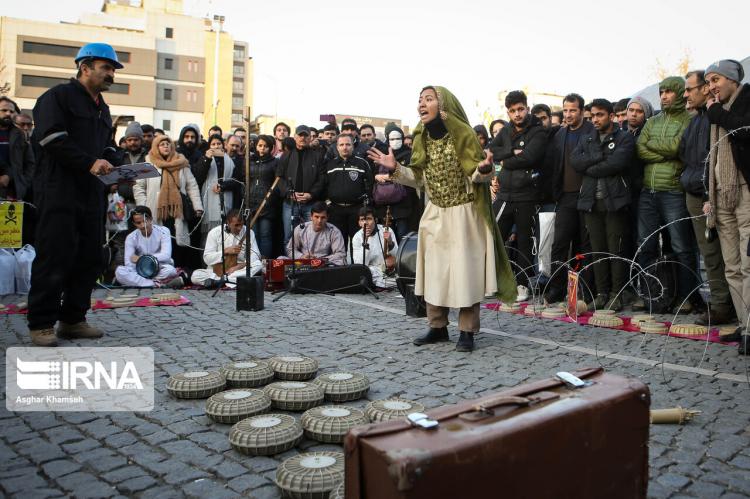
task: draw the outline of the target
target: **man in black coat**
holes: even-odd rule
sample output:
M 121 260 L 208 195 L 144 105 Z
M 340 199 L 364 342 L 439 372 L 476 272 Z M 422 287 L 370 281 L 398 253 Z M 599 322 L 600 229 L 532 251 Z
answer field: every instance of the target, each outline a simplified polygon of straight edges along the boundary
M 590 121 L 584 120 L 584 100 L 579 94 L 569 94 L 563 100 L 563 113 L 565 124 L 554 136 L 547 150 L 545 170 L 545 182 L 551 182 L 553 195 L 556 205 L 556 211 L 552 252 L 552 278 L 547 287 L 545 299 L 549 302 L 557 302 L 565 297 L 567 272 L 559 266 L 576 255 L 590 252 L 590 244 L 583 214 L 578 209 L 578 196 L 584 177 L 573 169 L 569 159 L 582 138 L 590 135 L 595 130 Z M 590 288 L 594 288 L 588 276 L 583 276 Z M 571 267 L 577 267 L 576 262 L 572 262 Z
M 36 255 L 33 265 L 27 317 L 33 343 L 42 346 L 55 346 L 57 342 L 54 326 L 59 319 L 57 335 L 69 338 L 99 338 L 104 332 L 86 323 L 86 314 L 89 308 L 92 289 L 102 270 L 105 202 L 105 186 L 97 176 L 111 172 L 113 165 L 103 157 L 112 134 L 112 118 L 101 92 L 108 90 L 114 81 L 115 70 L 122 68 L 113 49 L 109 45 L 96 43 L 83 46 L 77 56 L 78 73 L 76 78 L 52 88 L 39 97 L 33 111 L 36 124 L 32 139 L 37 165 L 34 184 L 35 200 L 39 210 Z
M 351 240 L 359 229 L 359 212 L 365 201 L 371 202 L 374 179 L 373 170 L 365 159 L 354 155 L 354 145 L 351 135 L 341 135 L 336 139 L 337 156 L 327 161 L 322 171 L 323 183 L 325 187 L 325 197 L 330 201 L 329 210 L 329 221 L 341 231 L 345 243 L 349 249 Z
M 278 167 L 277 176 L 282 178 L 279 184 L 280 196 L 284 199 L 282 210 L 284 229 L 284 248 L 292 235 L 292 217 L 298 223 L 310 221 L 311 217 L 311 208 L 315 200 L 320 200 L 324 190 L 323 180 L 321 174 L 324 152 L 319 148 L 313 149 L 309 147 L 310 137 L 309 128 L 305 125 L 298 125 L 295 130 L 294 140 L 296 147 L 280 158 Z
M 537 227 L 536 215 L 541 197 L 538 181 L 544 160 L 548 136 L 547 132 L 538 118 L 529 112 L 526 95 L 521 91 L 512 91 L 505 97 L 505 104 L 510 121 L 491 142 L 489 148 L 493 155 L 493 161 L 500 164 L 498 198 L 503 202 L 498 219 L 499 228 L 504 241 L 509 239 L 514 224 L 516 228 L 518 253 L 512 256 L 516 264 L 514 270 L 518 286 L 518 301 L 528 300 L 528 277 L 534 273 L 533 264 L 532 238 Z
M 577 207 L 583 212 L 592 247 L 597 295 L 591 309 L 609 308 L 619 312 L 623 307 L 623 292 L 628 280 L 628 265 L 622 259 L 626 258 L 630 230 L 629 211 L 631 198 L 628 172 L 634 159 L 635 143 L 633 136 L 620 128 L 614 121 L 614 106 L 607 99 L 594 99 L 591 104 L 593 131 L 582 137 L 570 158 L 571 167 L 583 176 Z
M 703 212 L 703 203 L 708 200 L 707 191 L 708 178 L 706 167 L 709 151 L 709 143 L 710 125 L 706 110 L 706 103 L 710 93 L 703 71 L 692 71 L 686 75 L 685 91 L 686 107 L 696 113 L 691 120 L 680 141 L 679 157 L 685 166 L 679 180 L 685 190 L 686 204 L 689 214 L 693 217 L 692 224 L 700 252 L 703 257 L 706 272 L 710 285 L 710 315 L 708 310 L 696 320 L 697 324 L 708 325 L 710 320 L 711 325 L 724 324 L 736 320 L 729 289 L 726 281 L 724 263 L 720 243 L 717 237 L 706 238 L 706 217 L 702 216 Z M 730 340 L 739 341 L 739 334 Z

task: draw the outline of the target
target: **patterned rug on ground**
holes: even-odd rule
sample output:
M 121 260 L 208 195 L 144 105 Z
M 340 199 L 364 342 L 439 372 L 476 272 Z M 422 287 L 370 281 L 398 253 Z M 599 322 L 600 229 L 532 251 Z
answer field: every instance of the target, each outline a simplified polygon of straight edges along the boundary
M 668 331 L 672 324 L 670 321 L 655 321 L 664 323 L 667 328 L 667 332 L 661 333 L 648 333 L 652 334 L 668 335 L 671 337 L 702 341 L 706 341 L 736 346 L 738 342 L 725 342 L 721 340 L 718 328 L 711 328 L 707 334 L 699 335 L 686 335 L 671 333 Z M 570 316 L 551 318 L 543 318 L 540 316 L 525 316 L 524 311 L 530 303 L 521 303 L 519 311 L 509 312 L 502 312 L 518 315 L 522 315 L 531 319 L 555 320 L 572 323 L 576 322 L 580 325 L 588 325 L 593 313 L 587 312 L 578 316 L 578 320 L 574 321 Z M 631 317 L 622 315 L 616 315 L 623 320 L 623 325 L 618 327 L 609 327 L 603 329 L 614 329 L 643 334 L 636 325 L 631 323 Z M 488 303 L 483 305 L 485 309 L 499 311 L 501 303 Z
M 129 307 L 169 306 L 176 306 L 191 305 L 193 302 L 180 294 L 178 298 L 168 299 L 153 299 L 149 296 L 140 297 L 130 300 L 125 300 L 118 302 L 113 302 L 101 299 L 96 300 L 92 299 L 92 304 L 91 308 L 93 311 Z M 8 304 L 0 309 L 0 314 L 27 314 L 27 309 L 25 303 L 20 307 L 16 304 Z

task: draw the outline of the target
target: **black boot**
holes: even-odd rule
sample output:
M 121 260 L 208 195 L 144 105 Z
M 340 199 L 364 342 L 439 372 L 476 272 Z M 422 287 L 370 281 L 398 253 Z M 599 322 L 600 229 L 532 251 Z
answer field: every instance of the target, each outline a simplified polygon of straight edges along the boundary
M 413 340 L 413 344 L 418 346 L 440 342 L 444 342 L 449 341 L 449 337 L 447 327 L 444 327 L 438 328 L 430 328 L 428 332 L 424 335 L 417 338 Z
M 474 333 L 470 332 L 465 332 L 461 331 L 460 334 L 459 339 L 456 345 L 456 351 L 463 352 L 469 352 L 473 351 L 474 347 Z

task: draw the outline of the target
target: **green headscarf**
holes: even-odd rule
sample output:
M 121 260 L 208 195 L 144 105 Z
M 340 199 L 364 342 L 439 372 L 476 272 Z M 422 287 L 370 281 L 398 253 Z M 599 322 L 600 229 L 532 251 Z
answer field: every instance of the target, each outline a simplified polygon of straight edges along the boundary
M 449 134 L 453 140 L 460 165 L 467 176 L 471 176 L 481 161 L 485 160 L 485 155 L 471 126 L 461 104 L 448 89 L 438 86 L 428 86 L 435 89 L 438 98 L 439 114 Z M 492 209 L 488 183 L 473 183 L 475 207 L 487 224 L 492 234 L 495 251 L 496 273 L 498 288 L 497 297 L 504 302 L 514 302 L 517 296 L 516 283 Z M 427 164 L 426 143 L 426 131 L 421 121 L 415 128 L 413 134 L 413 147 L 410 166 L 420 176 Z

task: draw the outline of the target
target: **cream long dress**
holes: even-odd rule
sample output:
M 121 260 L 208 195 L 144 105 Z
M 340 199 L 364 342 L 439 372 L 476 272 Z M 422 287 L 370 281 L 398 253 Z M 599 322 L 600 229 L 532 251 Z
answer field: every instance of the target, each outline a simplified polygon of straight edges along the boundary
M 399 165 L 392 178 L 396 182 L 426 191 L 429 198 L 419 225 L 418 235 L 415 294 L 423 297 L 427 303 L 437 306 L 456 308 L 470 307 L 498 291 L 494 245 L 492 233 L 484 220 L 477 211 L 474 203 L 472 183 L 490 182 L 492 175 L 480 175 L 477 171 L 470 177 L 465 175 L 458 161 L 453 140 L 449 134 L 441 139 L 427 138 L 427 165 L 423 173 Z

